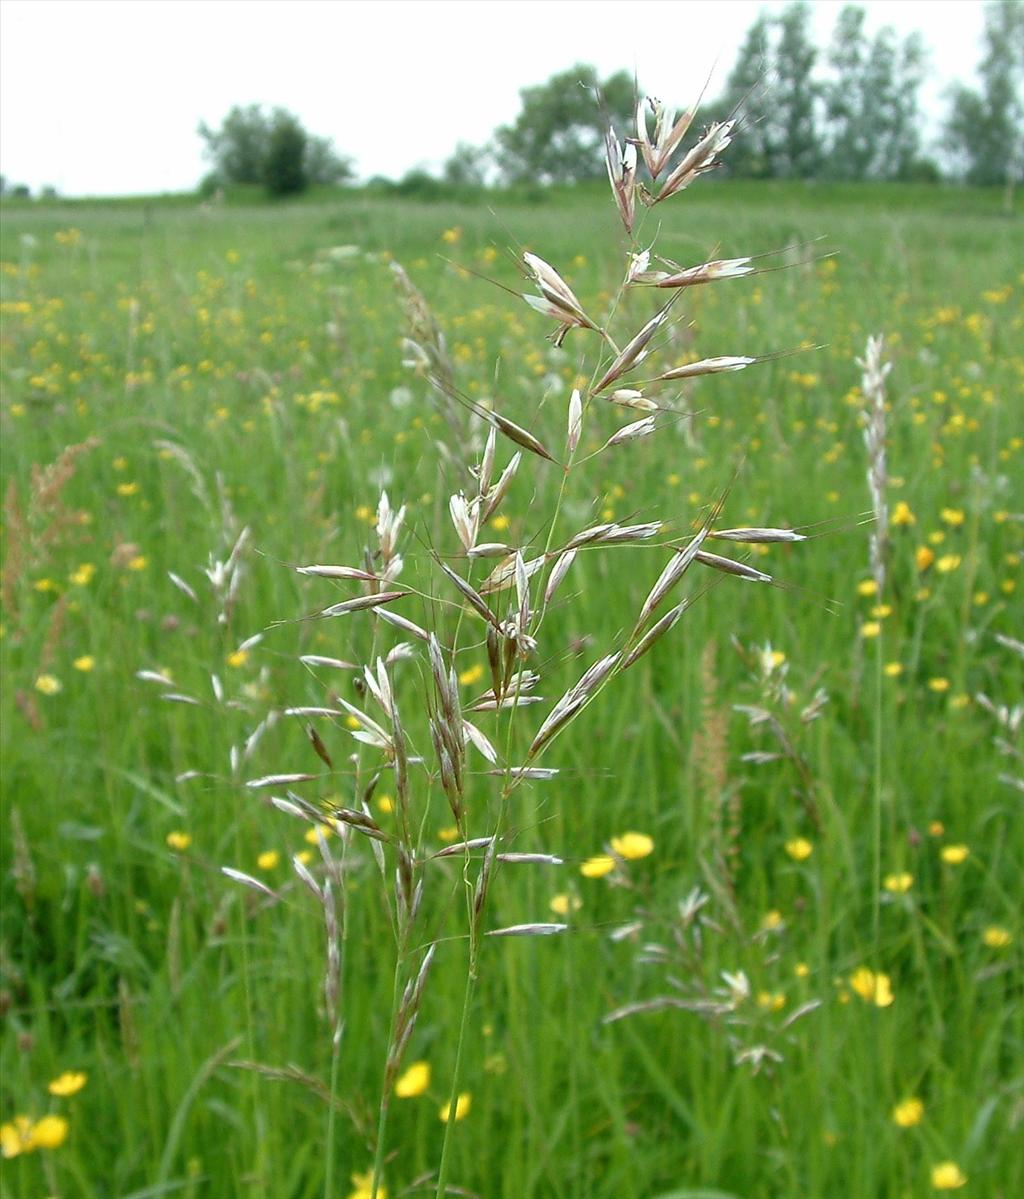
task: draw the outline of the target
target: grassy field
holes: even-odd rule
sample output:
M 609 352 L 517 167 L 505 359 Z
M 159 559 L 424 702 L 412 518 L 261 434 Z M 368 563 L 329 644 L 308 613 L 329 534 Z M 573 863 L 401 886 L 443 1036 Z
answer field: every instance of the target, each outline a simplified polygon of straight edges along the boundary
M 388 1196 L 434 1193 L 442 1157 L 451 1193 L 508 1199 L 916 1198 L 947 1188 L 993 1199 L 1024 1194 L 1024 999 L 1021 969 L 1021 765 L 996 744 L 1020 748 L 1020 731 L 988 706 L 1021 704 L 1024 661 L 1001 637 L 1021 639 L 1024 394 L 1022 228 L 993 195 L 960 190 L 700 184 L 649 216 L 642 237 L 682 265 L 779 250 L 756 276 L 687 289 L 654 341 L 662 367 L 701 357 L 795 351 L 736 373 L 662 385 L 656 434 L 594 454 L 620 426 L 646 414 L 589 402 L 573 471 L 563 472 L 569 395 L 613 357 L 591 331 L 571 330 L 561 351 L 545 340 L 554 323 L 487 280 L 532 293 L 515 262 L 525 247 L 556 266 L 589 312 L 605 311 L 627 262 L 620 227 L 606 192 L 464 207 L 349 198 L 295 206 L 11 206 L 2 223 L 4 565 L 3 569 L 2 1196 L 108 1199 L 162 1195 L 369 1198 L 375 1156 Z M 483 622 L 439 569 L 442 561 L 479 587 L 495 561 L 466 561 L 447 510 L 488 430 L 464 405 L 448 415 L 411 358 L 390 261 L 401 262 L 444 330 L 458 392 L 531 430 L 557 462 L 530 453 L 478 539 L 522 548 L 528 561 L 594 523 L 662 523 L 649 542 L 582 548 L 540 621 L 541 573 L 532 578 L 539 706 L 472 716 L 504 766 L 520 764 L 551 705 L 598 659 L 622 647 L 661 568 L 701 525 L 799 527 L 808 541 L 768 546 L 706 543 L 773 575 L 772 586 L 728 577 L 695 562 L 672 597 L 696 601 L 651 653 L 604 688 L 542 756 L 558 776 L 513 787 L 470 746 L 459 822 L 441 787 L 427 720 L 441 709 L 425 646 L 367 611 L 316 621 L 298 619 L 360 594 L 360 583 L 299 575 L 288 566 L 323 563 L 378 567 L 377 501 L 407 505 L 395 612 L 439 632 L 466 707 L 491 685 Z M 883 593 L 873 591 L 860 358 L 876 333 L 886 336 L 890 540 Z M 313 655 L 366 664 L 404 640 L 415 652 L 390 667 L 413 762 L 407 809 L 382 752 L 351 737 L 385 717 L 356 672 L 298 660 Z M 527 923 L 567 923 L 558 936 L 468 936 L 484 849 L 425 860 L 447 843 L 498 831 L 505 850 L 559 856 L 564 864 L 503 863 L 492 871 L 481 931 Z M 314 805 L 366 806 L 383 842 L 338 823 L 327 837 L 268 802 L 290 790 Z M 403 986 L 437 945 L 402 1063 L 384 1075 Z M 423 904 L 403 918 L 394 880 L 403 821 L 410 825 Z M 663 294 L 634 289 L 615 309 L 619 346 L 650 318 Z M 337 970 L 325 961 L 325 911 L 337 922 Z M 340 715 L 266 718 L 294 706 L 329 707 Z M 316 777 L 262 788 L 246 783 L 283 772 Z M 222 866 L 255 877 L 269 893 L 224 876 Z M 449 1124 L 438 1115 L 454 1094 L 467 1096 Z M 517 447 L 498 437 L 496 475 Z M 515 599 L 490 597 L 502 622 Z

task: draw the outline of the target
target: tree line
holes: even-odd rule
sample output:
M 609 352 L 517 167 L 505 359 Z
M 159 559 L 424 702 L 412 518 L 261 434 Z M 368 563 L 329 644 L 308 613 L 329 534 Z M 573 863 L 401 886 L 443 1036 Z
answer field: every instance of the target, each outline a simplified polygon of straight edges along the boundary
M 900 39 L 890 26 L 868 35 L 865 9 L 851 4 L 841 9 L 828 45 L 821 49 L 812 41 L 810 4 L 798 0 L 776 14 L 762 12 L 747 31 L 721 94 L 700 105 L 703 123 L 736 118 L 741 131 L 722 170 L 736 178 L 931 181 L 945 177 L 979 185 L 1012 185 L 1024 177 L 1024 4 L 1019 0 L 992 0 L 986 5 L 978 88 L 957 84 L 948 91 L 940 145 L 928 147 L 922 134 L 920 91 L 927 69 L 927 50 L 919 34 Z M 623 70 L 601 80 L 593 66 L 578 64 L 520 92 L 521 110 L 513 123 L 499 127 L 486 148 L 460 143 L 438 176 L 418 167 L 398 181 L 371 180 L 379 187 L 422 197 L 492 184 L 534 187 L 603 178 L 605 128 L 630 136 L 635 122 L 636 82 Z M 337 152 L 329 138 L 310 135 L 292 113 L 253 105 L 233 108 L 219 127 L 198 126 L 212 169 L 200 188 L 206 195 L 234 185 L 260 185 L 273 195 L 297 194 L 312 185 L 339 185 L 354 179 L 353 160 Z
M 736 117 L 741 129 L 724 170 L 735 177 L 853 180 L 933 181 L 945 176 L 979 185 L 1010 184 L 1024 175 L 1024 5 L 1017 0 L 997 0 L 986 5 L 978 88 L 958 84 L 947 93 L 941 143 L 936 152 L 923 138 L 919 95 L 927 69 L 927 50 L 919 33 L 901 39 L 890 26 L 868 34 L 865 9 L 853 4 L 841 9 L 828 45 L 820 49 L 812 38 L 810 5 L 799 0 L 776 14 L 761 13 L 747 31 L 721 95 L 700 105 L 704 123 Z M 636 81 L 624 70 L 601 80 L 593 66 L 579 64 L 521 92 L 521 109 L 515 121 L 497 129 L 487 148 L 460 143 L 438 177 L 418 168 L 396 183 L 375 181 L 407 194 L 427 195 L 443 187 L 571 183 L 604 176 L 604 133 L 608 124 L 628 136 L 635 122 Z M 252 107 L 233 110 L 219 131 L 199 128 L 215 166 L 213 177 L 227 183 L 263 183 L 276 194 L 302 190 L 308 183 L 346 181 L 352 166 L 326 140 L 305 135 L 295 118 L 279 110 L 269 119 Z

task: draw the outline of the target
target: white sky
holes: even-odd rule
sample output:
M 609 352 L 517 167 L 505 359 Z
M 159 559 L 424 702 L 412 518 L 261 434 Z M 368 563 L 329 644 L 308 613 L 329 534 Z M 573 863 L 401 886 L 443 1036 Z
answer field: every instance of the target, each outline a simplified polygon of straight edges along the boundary
M 713 67 L 712 96 L 728 72 L 739 41 L 761 8 L 776 11 L 783 4 L 751 0 L 169 0 L 0 0 L 0 169 L 10 183 L 52 184 L 64 195 L 138 194 L 192 189 L 208 169 L 196 128 L 202 119 L 216 128 L 232 105 L 256 102 L 292 110 L 311 133 L 332 137 L 338 150 L 353 156 L 360 178 L 381 174 L 396 178 L 415 165 L 438 166 L 459 140 L 482 144 L 497 125 L 513 121 L 519 110 L 518 91 L 578 62 L 594 63 L 602 77 L 621 67 L 637 73 L 643 89 L 677 105 L 693 99 Z M 944 89 L 954 80 L 970 81 L 981 50 L 982 0 L 866 0 L 869 34 L 889 23 L 902 35 L 920 29 L 931 50 L 931 75 L 922 97 L 934 123 Z M 820 0 L 813 4 L 816 44 L 825 47 L 842 3 Z

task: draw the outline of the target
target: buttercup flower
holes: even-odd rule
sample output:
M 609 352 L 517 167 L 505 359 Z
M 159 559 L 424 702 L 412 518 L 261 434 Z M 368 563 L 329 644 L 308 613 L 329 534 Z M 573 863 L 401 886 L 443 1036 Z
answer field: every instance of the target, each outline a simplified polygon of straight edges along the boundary
M 813 846 L 811 842 L 805 838 L 799 837 L 790 840 L 785 843 L 785 851 L 789 857 L 796 861 L 803 861 L 810 857 L 813 852 Z
M 593 878 L 601 878 L 615 869 L 615 860 L 609 855 L 599 855 L 588 859 L 580 866 L 580 872 L 584 877 Z
M 969 849 L 966 845 L 960 844 L 944 846 L 940 852 L 941 860 L 947 864 L 954 865 L 960 865 L 966 860 L 970 853 Z
M 49 1149 L 55 1149 L 61 1146 L 66 1139 L 69 1127 L 68 1122 L 64 1117 L 57 1115 L 48 1115 L 41 1118 L 34 1126 L 31 1134 L 32 1148 Z
M 903 894 L 910 890 L 913 884 L 913 875 L 907 872 L 900 872 L 886 876 L 883 882 L 883 887 L 885 891 L 891 894 Z
M 62 1097 L 68 1097 L 75 1094 L 85 1086 L 87 1081 L 87 1075 L 83 1072 L 77 1072 L 67 1071 L 49 1083 L 48 1090 L 51 1095 Z
M 924 1111 L 924 1104 L 919 1098 L 913 1097 L 905 1100 L 896 1105 L 892 1112 L 892 1121 L 902 1128 L 907 1128 L 917 1125 L 921 1121 Z
M 428 1089 L 431 1077 L 431 1067 L 427 1061 L 419 1061 L 414 1063 L 400 1076 L 395 1085 L 395 1095 L 399 1098 L 411 1098 L 420 1096 Z
M 888 1007 L 894 1002 L 894 997 L 891 987 L 891 981 L 888 975 L 883 973 L 877 973 L 866 967 L 860 967 L 851 975 L 849 982 L 851 989 L 864 1001 L 879 1007 Z
M 958 1189 L 966 1185 L 968 1180 L 957 1164 L 951 1161 L 947 1161 L 938 1164 L 931 1169 L 931 1183 L 933 1188 L 937 1190 L 945 1190 Z
M 467 1116 L 471 1107 L 471 1094 L 467 1092 L 459 1093 L 456 1103 L 453 1120 L 457 1121 L 461 1120 Z M 443 1123 L 447 1123 L 450 1117 L 450 1103 L 445 1103 L 439 1112 L 439 1117 Z
M 612 838 L 610 844 L 614 853 L 625 860 L 635 860 L 648 856 L 654 849 L 654 840 L 648 835 L 632 831 Z

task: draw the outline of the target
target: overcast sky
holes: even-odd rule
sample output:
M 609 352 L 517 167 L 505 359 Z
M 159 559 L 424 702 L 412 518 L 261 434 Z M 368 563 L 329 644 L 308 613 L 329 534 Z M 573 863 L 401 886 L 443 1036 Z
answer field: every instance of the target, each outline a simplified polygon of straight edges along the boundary
M 311 133 L 332 137 L 338 149 L 354 158 L 359 176 L 399 176 L 413 166 L 438 167 L 460 140 L 482 144 L 497 125 L 513 121 L 519 109 L 518 91 L 578 62 L 592 62 L 603 76 L 622 67 L 636 73 L 644 90 L 679 105 L 694 98 L 713 69 L 712 94 L 720 88 L 744 33 L 762 8 L 777 12 L 782 4 L 752 0 L 245 0 L 0 0 L 0 169 L 10 183 L 50 184 L 66 195 L 151 193 L 192 189 L 208 169 L 196 129 L 201 120 L 216 127 L 233 104 L 259 103 L 289 108 Z M 979 55 L 984 6 L 980 0 L 866 0 L 870 33 L 889 23 L 902 35 L 920 29 L 930 48 L 931 73 L 923 98 L 934 128 L 944 89 L 954 80 L 972 81 Z M 842 3 L 820 0 L 812 5 L 817 43 L 825 46 Z

